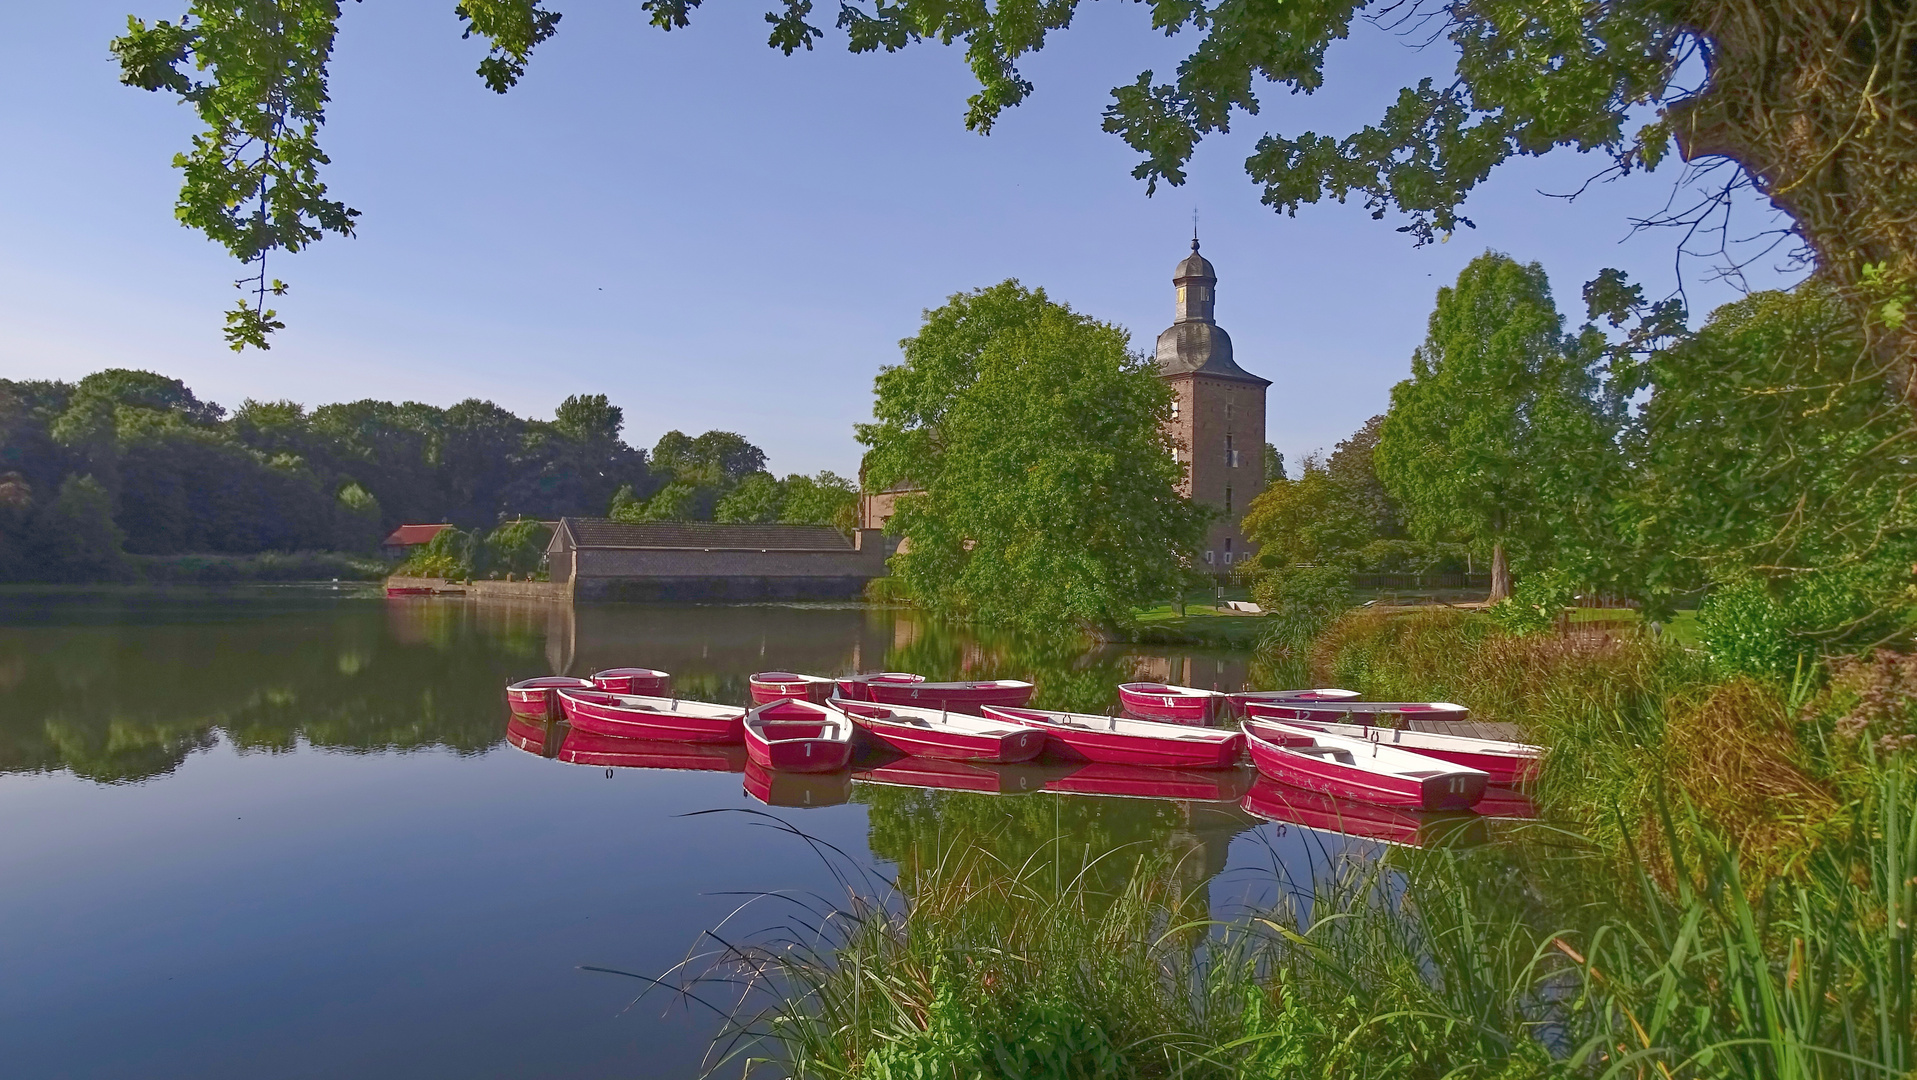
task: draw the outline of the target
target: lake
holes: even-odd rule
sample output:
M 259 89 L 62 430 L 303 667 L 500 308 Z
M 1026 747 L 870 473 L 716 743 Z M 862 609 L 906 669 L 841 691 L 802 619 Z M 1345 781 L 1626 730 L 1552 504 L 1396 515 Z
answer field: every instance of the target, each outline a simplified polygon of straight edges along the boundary
M 681 696 L 743 703 L 749 673 L 772 668 L 824 673 L 887 669 L 944 677 L 1033 677 L 1042 705 L 1106 711 L 1119 681 L 1140 676 L 1236 690 L 1249 678 L 1245 657 L 1178 649 L 1078 651 L 1074 646 L 977 637 L 900 611 L 849 606 L 569 607 L 381 597 L 362 587 L 292 586 L 213 591 L 11 590 L 0 596 L 0 1046 L 8 1075 L 27 1077 L 556 1077 L 695 1076 L 718 1023 L 713 1013 L 671 996 L 586 965 L 657 976 L 679 964 L 722 921 L 733 938 L 769 933 L 791 914 L 773 894 L 843 900 L 842 874 L 877 876 L 954 843 L 987 845 L 1010 861 L 1051 853 L 1067 866 L 1161 856 L 1223 916 L 1270 899 L 1282 878 L 1372 844 L 1263 820 L 1239 808 L 1227 782 L 1215 801 L 1052 792 L 994 795 L 837 780 L 773 790 L 771 807 L 746 792 L 739 772 L 610 767 L 589 753 L 546 757 L 559 740 L 508 742 L 504 683 L 535 675 L 643 665 L 672 671 Z

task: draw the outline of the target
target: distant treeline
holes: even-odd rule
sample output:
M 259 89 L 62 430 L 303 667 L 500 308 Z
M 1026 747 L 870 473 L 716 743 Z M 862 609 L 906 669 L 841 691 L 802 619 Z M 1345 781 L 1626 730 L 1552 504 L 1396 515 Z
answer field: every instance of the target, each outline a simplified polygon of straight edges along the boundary
M 550 420 L 523 419 L 490 402 L 470 398 L 451 407 L 364 400 L 307 410 L 297 403 L 247 401 L 233 413 L 198 398 L 181 381 L 146 372 L 112 368 L 73 382 L 0 380 L 0 581 L 96 581 L 136 575 L 125 555 L 327 550 L 370 553 L 394 526 L 408 522 L 451 522 L 467 530 L 490 529 L 503 520 L 581 515 L 710 518 L 723 509 L 730 520 L 789 520 L 791 511 L 812 520 L 849 522 L 852 485 L 830 474 L 779 481 L 764 473 L 765 454 L 736 433 L 710 432 L 695 438 L 673 431 L 661 438 L 653 456 L 622 441 L 623 412 L 603 395 L 569 396 Z M 825 480 L 836 500 L 804 497 Z M 755 497 L 722 503 L 744 486 Z

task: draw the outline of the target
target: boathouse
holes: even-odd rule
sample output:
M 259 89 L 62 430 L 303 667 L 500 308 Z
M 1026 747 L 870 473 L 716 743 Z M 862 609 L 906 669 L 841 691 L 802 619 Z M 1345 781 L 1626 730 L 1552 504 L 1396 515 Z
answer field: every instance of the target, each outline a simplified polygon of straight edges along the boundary
M 604 518 L 566 517 L 559 521 L 547 549 L 550 580 L 567 583 L 573 599 L 684 602 L 853 599 L 861 596 L 867 581 L 885 574 L 889 543 L 878 531 L 861 530 L 852 538 L 829 526 L 689 522 L 621 523 Z

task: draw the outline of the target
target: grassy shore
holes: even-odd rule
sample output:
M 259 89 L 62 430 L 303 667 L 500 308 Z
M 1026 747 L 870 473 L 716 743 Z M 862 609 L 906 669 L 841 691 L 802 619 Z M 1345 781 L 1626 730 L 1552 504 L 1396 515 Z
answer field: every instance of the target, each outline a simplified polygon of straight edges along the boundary
M 1114 894 L 1095 891 L 1088 873 L 1066 883 L 964 848 L 930 864 L 902 866 L 897 896 L 865 898 L 763 946 L 728 947 L 709 975 L 749 990 L 733 1018 L 746 1055 L 767 1056 L 773 1071 L 799 1077 L 1547 1078 L 1893 1078 L 1914 1069 L 1910 915 L 1917 898 L 1917 661 L 1894 656 L 1839 667 L 1825 685 L 1790 688 L 1718 677 L 1698 655 L 1669 641 L 1636 634 L 1508 635 L 1479 613 L 1356 613 L 1339 620 L 1298 656 L 1316 677 L 1381 697 L 1465 700 L 1485 718 L 1516 723 L 1549 748 L 1539 793 L 1550 819 L 1473 850 L 1400 849 L 1370 860 L 1334 860 L 1317 880 L 1279 882 L 1280 906 L 1248 919 L 1217 923 L 1148 856 Z

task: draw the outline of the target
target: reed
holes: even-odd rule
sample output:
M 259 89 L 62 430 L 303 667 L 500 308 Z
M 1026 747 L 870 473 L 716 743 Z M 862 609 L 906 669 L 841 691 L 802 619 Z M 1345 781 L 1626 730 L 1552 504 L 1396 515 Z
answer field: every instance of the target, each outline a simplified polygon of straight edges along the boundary
M 695 983 L 739 991 L 715 1065 L 803 1078 L 1008 1077 L 1460 1078 L 1622 1077 L 1669 1080 L 1718 1077 L 1824 1080 L 1905 1077 L 1913 1067 L 1910 915 L 1917 855 L 1917 785 L 1908 762 L 1875 762 L 1873 795 L 1844 834 L 1818 849 L 1805 875 L 1751 896 L 1729 843 L 1716 842 L 1709 864 L 1665 887 L 1645 865 L 1622 877 L 1611 860 L 1557 831 L 1477 849 L 1394 850 L 1384 858 L 1327 858 L 1311 882 L 1279 881 L 1280 903 L 1247 919 L 1214 920 L 1159 859 L 1137 856 L 1116 892 L 1097 892 L 1086 873 L 1056 885 L 1035 864 L 1013 869 L 965 848 L 916 870 L 896 894 L 866 897 L 751 945 L 726 945 Z M 1687 818 L 1674 808 L 1664 827 Z

